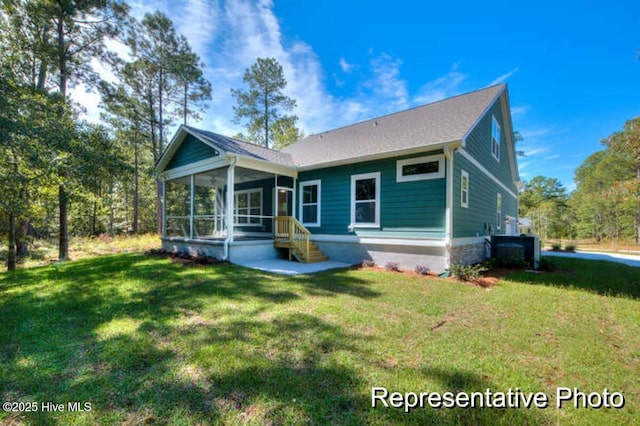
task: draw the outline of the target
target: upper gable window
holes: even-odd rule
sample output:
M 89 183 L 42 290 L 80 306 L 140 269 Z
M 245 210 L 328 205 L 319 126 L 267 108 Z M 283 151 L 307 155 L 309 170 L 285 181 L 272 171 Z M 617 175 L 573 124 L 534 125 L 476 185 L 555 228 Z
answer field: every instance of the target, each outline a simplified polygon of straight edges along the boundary
M 500 161 L 500 126 L 494 115 L 492 117 L 492 122 L 491 145 L 491 150 L 492 154 L 496 160 Z
M 444 177 L 444 155 L 435 155 L 433 156 L 429 156 L 400 160 L 397 161 L 397 165 L 396 182 L 405 182 L 440 178 Z

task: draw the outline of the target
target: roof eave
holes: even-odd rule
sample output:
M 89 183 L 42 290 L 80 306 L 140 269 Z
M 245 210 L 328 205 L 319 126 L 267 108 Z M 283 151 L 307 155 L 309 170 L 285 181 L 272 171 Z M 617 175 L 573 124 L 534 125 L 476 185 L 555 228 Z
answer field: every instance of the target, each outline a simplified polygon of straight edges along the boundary
M 334 167 L 364 162 L 398 157 L 408 155 L 417 154 L 441 150 L 448 146 L 455 148 L 462 146 L 462 140 L 454 140 L 440 143 L 411 148 L 384 152 L 351 158 L 330 161 L 303 166 L 298 165 L 297 170 L 300 171 L 306 171 L 320 169 L 330 167 Z

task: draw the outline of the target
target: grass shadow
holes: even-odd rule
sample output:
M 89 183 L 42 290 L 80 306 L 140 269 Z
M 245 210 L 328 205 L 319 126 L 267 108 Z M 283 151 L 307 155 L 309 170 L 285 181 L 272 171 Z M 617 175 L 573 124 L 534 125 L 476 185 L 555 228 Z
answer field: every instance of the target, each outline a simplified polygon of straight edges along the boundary
M 378 294 L 368 290 L 365 282 L 331 273 L 312 278 L 319 287 L 315 291 L 306 280 L 294 281 L 230 265 L 190 267 L 140 255 L 124 254 L 58 264 L 0 275 L 0 315 L 3 319 L 0 335 L 0 390 L 4 401 L 51 401 L 63 403 L 80 400 L 92 402 L 94 416 L 107 423 L 173 423 L 172 419 L 197 423 L 211 423 L 230 418 L 293 422 L 303 417 L 314 423 L 335 422 L 357 402 L 352 389 L 359 381 L 358 374 L 349 368 L 325 362 L 328 355 L 336 351 L 349 351 L 356 336 L 346 336 L 339 328 L 311 315 L 270 313 L 277 306 L 295 301 L 307 293 L 325 297 L 340 293 L 361 297 L 372 297 Z M 7 421 L 61 424 L 73 419 L 71 413 L 41 412 L 20 416 L 0 414 L 0 423 Z

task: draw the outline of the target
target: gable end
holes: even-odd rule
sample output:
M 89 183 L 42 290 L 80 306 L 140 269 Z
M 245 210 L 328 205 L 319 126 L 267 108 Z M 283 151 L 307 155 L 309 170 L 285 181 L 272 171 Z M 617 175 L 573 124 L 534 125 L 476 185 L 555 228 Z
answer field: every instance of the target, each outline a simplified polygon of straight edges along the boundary
M 208 145 L 204 143 L 194 136 L 189 133 L 182 142 L 167 165 L 165 170 L 169 170 L 197 162 L 198 161 L 220 156 L 220 152 Z

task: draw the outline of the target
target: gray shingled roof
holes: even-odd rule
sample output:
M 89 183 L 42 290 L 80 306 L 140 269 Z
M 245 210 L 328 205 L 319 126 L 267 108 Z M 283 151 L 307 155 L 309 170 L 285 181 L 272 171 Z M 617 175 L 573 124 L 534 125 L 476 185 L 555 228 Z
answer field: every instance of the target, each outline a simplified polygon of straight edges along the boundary
M 461 141 L 496 98 L 505 88 L 504 83 L 400 112 L 372 119 L 345 127 L 309 136 L 285 148 L 282 152 L 291 154 L 297 166 L 304 167 L 337 162 L 388 153 L 414 149 L 448 142 Z
M 202 130 L 189 126 L 183 127 L 194 135 L 208 141 L 219 148 L 228 153 L 240 155 L 247 157 L 270 162 L 290 167 L 294 166 L 291 154 L 265 148 L 254 144 L 242 141 L 212 132 Z

